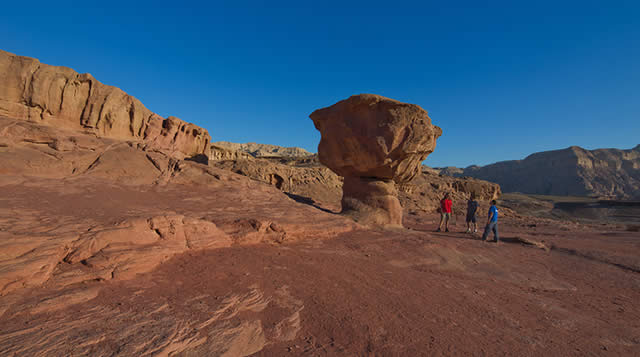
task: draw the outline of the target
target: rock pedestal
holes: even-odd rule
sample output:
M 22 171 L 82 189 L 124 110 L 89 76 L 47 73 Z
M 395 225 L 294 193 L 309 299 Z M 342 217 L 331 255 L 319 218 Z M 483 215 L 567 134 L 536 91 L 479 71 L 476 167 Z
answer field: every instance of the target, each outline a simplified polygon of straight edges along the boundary
M 318 151 L 319 161 L 344 178 L 342 205 L 342 212 L 365 224 L 402 226 L 402 208 L 397 197 L 396 183 L 404 183 L 413 179 L 420 171 L 420 163 L 435 149 L 436 139 L 443 133 L 440 128 L 433 125 L 426 111 L 417 105 L 404 103 L 377 95 L 362 94 L 352 96 L 329 107 L 314 111 L 310 116 L 321 135 Z
M 348 176 L 344 178 L 342 203 L 342 213 L 351 217 L 357 221 L 369 224 L 402 226 L 402 207 L 399 201 L 397 189 L 393 180 L 383 180 L 375 178 L 369 178 L 353 176 Z

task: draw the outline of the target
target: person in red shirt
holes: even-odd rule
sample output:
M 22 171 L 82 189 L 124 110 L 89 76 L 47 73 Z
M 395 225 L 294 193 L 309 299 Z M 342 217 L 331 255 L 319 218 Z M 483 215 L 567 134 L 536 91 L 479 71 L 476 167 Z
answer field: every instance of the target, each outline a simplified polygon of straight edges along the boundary
M 444 222 L 445 228 L 445 232 L 449 232 L 449 221 L 451 218 L 452 213 L 453 215 L 452 201 L 450 198 L 450 194 L 446 193 L 444 197 L 440 202 L 440 207 L 441 219 L 438 227 L 437 232 L 440 232 Z

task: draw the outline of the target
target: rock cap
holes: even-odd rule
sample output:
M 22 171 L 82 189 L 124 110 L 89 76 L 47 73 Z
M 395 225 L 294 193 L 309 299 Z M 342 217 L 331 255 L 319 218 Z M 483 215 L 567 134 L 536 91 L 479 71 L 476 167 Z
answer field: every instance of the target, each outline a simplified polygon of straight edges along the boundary
M 427 112 L 418 105 L 405 103 L 375 94 L 354 95 L 331 106 L 314 111 L 310 116 L 322 137 L 318 147 L 319 158 L 322 163 L 341 176 L 372 177 L 383 179 L 392 179 L 398 183 L 407 182 L 420 172 L 420 164 L 435 149 L 436 139 L 442 135 L 442 129 L 432 124 Z

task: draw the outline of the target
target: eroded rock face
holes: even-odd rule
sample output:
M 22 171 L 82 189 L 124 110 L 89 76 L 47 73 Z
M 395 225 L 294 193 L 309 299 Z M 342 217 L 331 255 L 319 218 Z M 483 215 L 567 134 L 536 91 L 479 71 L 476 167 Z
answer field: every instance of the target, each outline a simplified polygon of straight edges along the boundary
M 214 161 L 242 160 L 246 159 L 249 160 L 254 157 L 249 153 L 232 149 L 214 144 L 210 145 L 210 153 L 209 160 Z
M 298 204 L 274 188 L 228 171 L 186 160 L 178 160 L 163 152 L 140 150 L 141 143 L 119 141 L 0 116 L 0 223 L 0 316 L 14 304 L 12 300 L 29 289 L 38 289 L 45 285 L 73 295 L 57 300 L 48 299 L 36 308 L 42 311 L 95 297 L 97 291 L 88 289 L 78 295 L 69 291 L 78 285 L 91 284 L 106 280 L 126 280 L 153 269 L 173 256 L 187 252 L 266 242 L 279 244 L 313 236 L 320 239 L 356 229 L 354 222 L 327 214 L 310 206 Z
M 41 124 L 93 133 L 98 136 L 112 139 L 141 141 L 150 149 L 164 151 L 180 158 L 202 155 L 209 156 L 210 136 L 205 129 L 173 117 L 163 118 L 147 109 L 140 101 L 115 87 L 102 84 L 89 74 L 79 74 L 70 68 L 46 65 L 33 58 L 19 56 L 0 50 L 0 115 L 12 118 L 33 121 Z
M 329 107 L 314 111 L 310 116 L 322 136 L 318 148 L 319 160 L 339 175 L 345 177 L 345 183 L 343 187 L 342 212 L 366 224 L 393 225 L 402 226 L 402 209 L 397 197 L 396 183 L 405 183 L 414 178 L 420 171 L 420 164 L 435 149 L 436 139 L 443 133 L 440 128 L 433 125 L 426 111 L 417 105 L 404 103 L 377 95 L 363 94 L 352 96 Z
M 575 146 L 564 149 L 534 153 L 521 160 L 503 161 L 484 166 L 472 166 L 465 168 L 461 175 L 474 177 L 499 183 L 505 192 L 518 192 L 549 195 L 592 196 L 620 199 L 640 199 L 640 145 L 632 149 L 625 150 L 615 149 L 602 149 L 588 150 Z
M 215 150 L 224 150 L 235 151 L 251 157 L 269 157 L 273 158 L 286 157 L 305 157 L 312 156 L 313 154 L 301 148 L 295 147 L 284 147 L 275 145 L 255 143 L 251 142 L 247 143 L 236 143 L 224 141 L 220 141 L 212 143 L 212 152 Z

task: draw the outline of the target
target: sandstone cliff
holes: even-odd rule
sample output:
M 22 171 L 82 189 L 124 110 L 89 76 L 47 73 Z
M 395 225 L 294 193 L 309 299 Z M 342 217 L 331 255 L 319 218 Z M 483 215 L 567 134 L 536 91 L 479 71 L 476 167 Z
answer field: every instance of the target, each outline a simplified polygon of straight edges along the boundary
M 0 50 L 0 115 L 12 118 L 32 121 L 41 124 L 91 133 L 101 137 L 123 140 L 140 141 L 149 149 L 162 150 L 180 158 L 202 155 L 209 155 L 210 136 L 205 129 L 173 117 L 163 118 L 147 109 L 140 101 L 115 87 L 102 84 L 89 74 L 80 74 L 69 68 L 42 64 L 36 59 L 16 55 Z
M 460 176 L 468 176 L 499 183 L 504 192 L 516 192 L 551 195 L 590 196 L 607 197 L 621 199 L 640 199 L 640 144 L 634 148 L 629 150 L 609 149 L 588 150 L 574 146 L 565 149 L 535 153 L 522 160 L 505 161 L 485 166 L 471 166 L 464 169 Z

